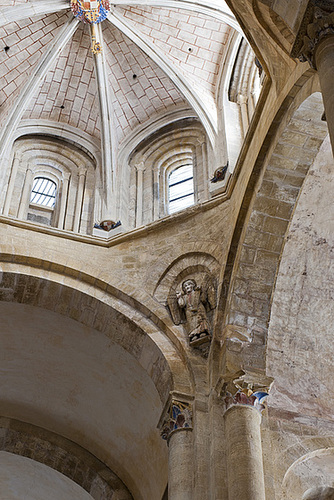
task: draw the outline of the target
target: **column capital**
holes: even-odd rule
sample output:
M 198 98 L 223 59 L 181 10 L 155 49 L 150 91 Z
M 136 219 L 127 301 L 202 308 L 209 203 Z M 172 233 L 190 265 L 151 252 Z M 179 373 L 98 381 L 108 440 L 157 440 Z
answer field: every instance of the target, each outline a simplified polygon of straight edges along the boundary
M 63 182 L 64 180 L 67 181 L 70 179 L 71 173 L 69 172 L 63 172 Z
M 140 162 L 135 165 L 136 170 L 139 171 L 144 172 L 146 168 L 145 162 L 143 161 Z
M 244 405 L 253 407 L 261 413 L 265 408 L 264 403 L 269 394 L 273 382 L 273 378 L 259 374 L 240 372 L 236 373 L 229 373 L 224 375 L 221 379 L 219 391 L 220 398 L 222 399 L 226 410 L 233 406 L 244 406 Z
M 188 402 L 180 401 L 173 398 L 170 402 L 167 412 L 161 424 L 160 428 L 161 436 L 163 439 L 168 441 L 172 433 L 182 430 L 192 430 L 193 426 L 193 417 L 192 404 Z
M 317 70 L 315 58 L 316 49 L 321 41 L 327 37 L 334 35 L 334 6 L 332 0 L 309 0 L 303 19 L 292 50 L 291 55 L 294 58 L 299 58 L 299 60 L 303 62 L 308 61 L 312 68 Z
M 78 176 L 80 177 L 82 176 L 86 176 L 87 173 L 87 169 L 84 167 L 80 167 L 78 172 Z
M 237 102 L 239 105 L 246 104 L 248 99 L 247 96 L 243 95 L 244 94 L 239 93 L 237 97 Z
M 14 154 L 14 159 L 20 162 L 21 161 L 23 156 L 23 152 L 20 150 L 16 150 Z

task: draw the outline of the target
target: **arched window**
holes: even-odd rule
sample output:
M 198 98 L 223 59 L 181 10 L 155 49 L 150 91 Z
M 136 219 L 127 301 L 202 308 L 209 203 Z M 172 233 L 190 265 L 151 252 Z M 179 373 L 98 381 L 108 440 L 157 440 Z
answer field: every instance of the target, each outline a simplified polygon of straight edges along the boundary
M 195 204 L 194 194 L 194 190 L 193 167 L 192 163 L 189 163 L 176 168 L 168 175 L 168 212 L 171 214 Z
M 36 177 L 34 180 L 32 189 L 31 194 L 30 203 L 36 204 L 44 207 L 53 208 L 55 204 L 57 186 L 55 182 L 45 177 Z

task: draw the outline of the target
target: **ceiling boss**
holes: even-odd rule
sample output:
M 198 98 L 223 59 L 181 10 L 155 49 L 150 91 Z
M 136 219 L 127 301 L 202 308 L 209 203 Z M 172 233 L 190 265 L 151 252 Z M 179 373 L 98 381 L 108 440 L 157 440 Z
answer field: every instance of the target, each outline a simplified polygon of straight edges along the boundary
M 71 9 L 75 17 L 77 17 L 86 23 L 95 24 L 102 22 L 107 16 L 110 8 L 108 0 L 71 0 Z
M 94 55 L 102 53 L 102 46 L 101 42 L 97 38 L 97 34 L 94 25 L 99 23 L 103 21 L 107 16 L 110 9 L 109 0 L 71 0 L 71 9 L 75 17 L 78 17 L 82 22 L 91 24 L 91 29 L 92 45 L 91 49 Z

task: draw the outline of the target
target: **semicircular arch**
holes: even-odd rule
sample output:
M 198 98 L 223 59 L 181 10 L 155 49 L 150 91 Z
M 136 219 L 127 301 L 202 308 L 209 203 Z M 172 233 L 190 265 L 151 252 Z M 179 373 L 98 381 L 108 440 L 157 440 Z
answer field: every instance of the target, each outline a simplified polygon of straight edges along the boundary
M 154 383 L 164 405 L 171 390 L 182 393 L 193 394 L 193 376 L 184 347 L 171 330 L 172 325 L 166 311 L 162 310 L 165 315 L 161 318 L 152 312 L 157 303 L 146 296 L 146 304 L 142 292 L 141 301 L 135 299 L 136 289 L 129 290 L 129 286 L 119 282 L 117 288 L 83 272 L 61 266 L 61 273 L 58 264 L 38 262 L 33 258 L 8 256 L 9 263 L 3 253 L 1 266 L 2 274 L 0 300 L 29 304 L 59 313 L 97 330 L 107 335 L 137 359 Z M 123 335 L 124 325 L 129 327 Z M 123 292 L 126 288 L 130 294 Z M 81 303 L 80 310 L 76 305 Z M 115 330 L 110 329 L 115 324 Z
M 258 159 L 249 182 L 236 226 L 224 274 L 220 310 L 220 314 L 226 316 L 224 322 L 228 329 L 236 331 L 250 339 L 254 353 L 249 358 L 250 363 L 256 362 L 256 369 L 265 369 L 265 352 L 272 297 L 275 288 L 276 278 L 288 228 L 306 175 L 319 150 L 320 146 L 328 132 L 327 125 L 322 121 L 323 107 L 320 93 L 314 93 L 315 82 L 311 77 L 305 82 L 306 74 L 295 86 L 287 97 L 276 117 Z
M 68 439 L 45 429 L 13 419 L 0 417 L 0 427 L 3 437 L 1 441 L 0 451 L 28 458 L 63 474 L 80 486 L 97 500 L 111 500 L 115 492 L 122 495 L 126 500 L 133 500 L 131 494 L 119 478 L 107 466 L 86 450 Z

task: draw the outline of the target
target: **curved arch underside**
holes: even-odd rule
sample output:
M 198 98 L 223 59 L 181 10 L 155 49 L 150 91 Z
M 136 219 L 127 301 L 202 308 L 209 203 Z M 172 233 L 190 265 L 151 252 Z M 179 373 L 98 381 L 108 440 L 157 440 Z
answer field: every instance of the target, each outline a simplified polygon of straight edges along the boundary
M 34 474 L 43 478 L 45 493 L 59 480 L 58 498 L 109 500 L 163 500 L 174 481 L 189 489 L 187 499 L 230 498 L 239 472 L 247 492 L 253 480 L 263 481 L 267 500 L 298 500 L 333 487 L 334 428 L 332 404 L 333 352 L 333 163 L 316 71 L 294 59 L 290 51 L 307 2 L 276 0 L 226 0 L 236 17 L 222 0 L 115 0 L 106 21 L 93 28 L 73 19 L 69 0 L 4 0 L 13 5 L 0 9 L 1 78 L 0 99 L 0 198 L 1 207 L 0 308 L 0 482 L 9 490 L 12 486 L 7 468 L 12 464 L 20 497 Z M 234 389 L 245 392 L 269 385 L 274 378 L 261 418 L 261 441 L 264 471 L 243 468 L 242 459 L 230 467 L 237 446 L 252 446 L 254 434 L 242 429 L 233 437 L 226 429 L 225 407 Z M 169 216 L 166 210 L 168 171 L 186 160 L 193 163 L 196 206 Z M 46 171 L 58 181 L 59 195 L 48 226 L 32 219 L 29 200 L 34 177 Z M 189 310 L 200 302 L 205 311 L 195 319 L 205 330 L 203 351 L 191 343 L 192 322 L 185 316 L 180 323 L 174 314 L 183 283 L 189 280 L 196 286 L 197 304 L 189 296 Z M 187 433 L 174 433 L 169 451 L 158 430 L 174 400 L 186 413 Z M 114 220 L 123 226 L 104 234 L 100 221 L 111 227 Z M 190 448 L 177 449 L 186 434 Z M 238 19 L 247 36 L 242 46 Z M 213 300 L 217 291 L 218 301 L 204 301 L 207 290 Z
M 48 498 L 59 498 L 71 500 L 78 497 L 78 500 L 83 500 L 83 490 L 74 487 L 73 481 L 89 494 L 87 498 L 94 498 L 98 500 L 111 500 L 120 494 L 124 500 L 132 500 L 132 496 L 122 482 L 109 468 L 90 453 L 73 442 L 61 436 L 39 427 L 12 419 L 1 417 L 0 424 L 2 436 L 0 453 L 2 475 L 1 479 L 2 495 L 8 497 L 19 500 L 29 494 L 33 500 Z M 51 482 L 50 479 L 50 468 L 59 473 L 51 472 Z M 39 479 L 37 486 L 35 479 L 36 475 Z M 8 468 L 12 472 L 8 475 Z M 19 459 L 24 456 L 26 460 Z
M 253 175 L 256 179 L 250 181 L 249 189 L 245 197 L 245 203 L 249 208 L 244 224 L 248 220 L 247 226 L 237 225 L 235 231 L 235 238 L 241 237 L 240 230 L 244 231 L 238 252 L 239 258 L 235 261 L 236 251 L 233 240 L 230 252 L 232 266 L 228 265 L 225 270 L 226 286 L 234 264 L 233 281 L 226 304 L 226 324 L 232 335 L 240 335 L 247 343 L 248 354 L 246 363 L 250 369 L 265 370 L 265 354 L 272 297 L 274 293 L 277 274 L 285 242 L 290 221 L 298 199 L 305 177 L 319 150 L 320 146 L 328 132 L 327 126 L 321 119 L 323 107 L 320 93 L 312 95 L 301 104 L 297 110 L 291 111 L 288 123 L 280 128 L 276 144 L 261 173 L 255 169 Z M 240 210 L 240 216 L 245 217 L 246 210 Z
M 267 362 L 268 370 L 275 378 L 275 398 L 272 403 L 273 412 L 287 411 L 295 415 L 300 414 L 330 422 L 333 414 L 332 406 L 327 397 L 331 388 L 332 361 L 334 354 L 332 338 L 333 295 L 334 291 L 333 256 L 333 220 L 330 215 L 333 186 L 332 174 L 333 160 L 328 136 L 316 158 L 305 181 L 290 227 L 279 269 L 269 325 Z M 290 377 L 285 375 L 289 368 Z
M 106 332 L 101 332 L 63 315 L 39 307 L 7 301 L 0 303 L 2 321 L 1 351 L 7 353 L 1 364 L 2 392 L 0 406 L 1 415 L 42 427 L 73 441 L 94 455 L 118 474 L 137 498 L 157 497 L 165 489 L 166 477 L 162 471 L 166 471 L 166 445 L 161 439 L 157 426 L 163 407 L 152 380 L 135 357 Z M 133 334 L 138 356 L 140 342 L 134 331 L 129 329 L 125 321 L 119 317 L 108 326 L 119 337 Z M 82 300 L 78 305 L 84 320 L 92 314 L 94 309 L 92 303 L 84 306 Z M 150 484 L 142 479 L 145 475 L 142 466 L 152 478 L 156 476 L 160 479 Z M 157 369 L 158 363 L 151 358 L 151 370 Z M 123 425 L 133 418 L 133 426 Z M 141 355 L 148 358 L 144 348 Z

